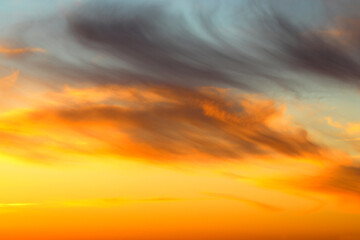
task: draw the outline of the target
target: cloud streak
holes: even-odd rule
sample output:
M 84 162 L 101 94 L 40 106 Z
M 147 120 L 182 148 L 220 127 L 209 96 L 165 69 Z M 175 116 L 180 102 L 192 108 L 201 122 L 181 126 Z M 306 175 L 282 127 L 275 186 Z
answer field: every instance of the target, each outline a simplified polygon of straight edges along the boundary
M 8 48 L 1 46 L 0 47 L 0 53 L 2 53 L 6 55 L 17 55 L 35 52 L 44 53 L 46 53 L 46 50 L 39 48 L 33 48 L 29 47 L 23 48 Z
M 360 175 L 360 168 L 355 165 L 339 165 L 322 171 L 319 175 L 311 177 L 303 182 L 301 185 L 313 190 L 343 196 L 347 196 L 360 197 L 360 187 L 359 183 Z
M 236 195 L 229 194 L 215 193 L 206 193 L 205 195 L 218 198 L 232 200 L 242 202 L 250 205 L 263 210 L 279 212 L 277 211 L 283 211 L 283 209 L 279 207 L 268 204 L 258 201 L 248 199 L 236 196 Z

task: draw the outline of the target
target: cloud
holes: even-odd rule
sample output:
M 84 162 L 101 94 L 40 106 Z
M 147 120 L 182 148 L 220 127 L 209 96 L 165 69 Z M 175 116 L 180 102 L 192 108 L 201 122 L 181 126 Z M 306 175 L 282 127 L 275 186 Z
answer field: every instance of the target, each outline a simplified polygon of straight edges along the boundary
M 335 128 L 339 129 L 343 129 L 347 134 L 351 135 L 355 135 L 360 133 L 360 123 L 356 122 L 347 122 L 345 125 L 338 122 L 332 120 L 332 118 L 328 117 L 326 118 L 329 125 Z
M 115 3 L 108 1 L 91 1 L 75 7 L 64 19 L 57 19 L 38 21 L 36 26 L 29 27 L 27 31 L 34 32 L 32 41 L 43 41 L 43 45 L 52 52 L 52 55 L 19 60 L 23 65 L 30 64 L 33 73 L 50 76 L 56 81 L 61 81 L 65 78 L 67 83 L 82 82 L 101 84 L 118 84 L 125 85 L 142 83 L 171 84 L 188 87 L 211 86 L 229 86 L 251 91 L 267 92 L 274 85 L 284 90 L 297 93 L 305 91 L 302 87 L 315 81 L 323 84 L 316 75 L 323 75 L 323 81 L 358 86 L 359 68 L 359 60 L 357 56 L 360 40 L 357 26 L 360 18 L 345 4 L 341 7 L 335 2 L 327 2 L 313 9 L 312 23 L 302 15 L 296 16 L 296 20 L 290 18 L 289 11 L 285 11 L 279 3 L 237 4 L 231 1 L 230 7 L 220 4 L 213 8 L 187 3 L 188 11 L 174 10 L 172 4 L 149 2 L 141 4 L 131 4 L 124 2 Z M 59 30 L 59 37 L 64 43 L 64 51 L 71 53 L 72 59 L 63 56 L 59 49 L 49 46 L 44 41 L 55 27 Z M 303 76 L 300 82 L 289 76 L 293 74 Z M 326 9 L 338 6 L 334 14 L 327 13 Z M 102 58 L 102 62 L 90 61 L 89 56 L 93 59 Z M 288 6 L 297 7 L 296 3 L 290 2 Z M 309 77 L 308 72 L 315 75 Z M 20 42 L 21 36 L 16 36 Z M 43 37 L 39 31 L 45 33 Z
M 283 209 L 279 207 L 268 204 L 258 201 L 248 199 L 236 196 L 236 195 L 231 194 L 213 193 L 206 193 L 205 195 L 219 198 L 237 201 L 245 203 L 255 207 L 259 208 L 263 210 L 272 211 L 282 211 Z
M 1 150 L 13 154 L 20 145 L 22 145 L 22 153 L 42 160 L 49 152 L 54 151 L 51 155 L 65 153 L 102 154 L 159 160 L 192 159 L 241 159 L 251 156 L 266 157 L 280 155 L 296 158 L 330 159 L 329 149 L 311 140 L 306 131 L 286 120 L 284 108 L 271 101 L 248 95 L 240 95 L 225 89 L 213 88 L 192 89 L 160 85 L 139 85 L 135 87 L 107 86 L 80 89 L 67 87 L 61 92 L 48 93 L 44 95 L 45 102 L 43 106 L 3 115 L 1 123 Z
M 175 16 L 165 5 L 147 4 L 131 8 L 124 5 L 103 4 L 90 3 L 81 8 L 76 9 L 68 19 L 68 26 L 71 34 L 82 44 L 89 48 L 125 61 L 143 73 L 184 85 L 213 84 L 228 84 L 242 88 L 262 90 L 261 85 L 265 81 L 278 85 L 291 91 L 298 86 L 290 79 L 284 79 L 279 72 L 309 72 L 329 77 L 339 82 L 358 86 L 359 68 L 360 63 L 356 53 L 359 49 L 360 37 L 358 25 L 360 18 L 347 5 L 341 6 L 333 2 L 327 2 L 323 8 L 318 9 L 318 22 L 310 25 L 304 18 L 296 22 L 288 18 L 288 12 L 282 12 L 280 6 L 273 3 L 269 4 L 259 4 L 256 9 L 252 4 L 241 6 L 235 4 L 228 27 L 234 31 L 225 32 L 215 18 L 221 12 L 196 9 L 190 19 L 179 13 Z M 258 38 L 253 45 L 244 39 L 247 33 L 233 23 L 243 21 L 253 34 L 253 38 Z M 254 17 L 252 22 L 235 13 L 243 10 Z M 330 8 L 335 6 L 340 7 L 333 15 L 324 13 L 326 7 Z M 205 33 L 201 35 L 193 27 L 198 26 Z M 102 19 L 96 18 L 99 14 L 107 17 Z
M 345 127 L 340 123 L 332 120 L 334 119 L 330 118 L 332 117 L 327 117 L 326 119 L 328 124 L 333 127 L 336 128 L 341 129 Z
M 308 1 L 313 7 L 309 13 L 311 21 L 300 12 L 292 19 L 288 9 L 276 1 L 249 3 L 239 3 L 229 1 L 224 4 L 211 2 L 208 6 L 188 2 L 184 4 L 186 10 L 179 7 L 176 11 L 171 3 L 151 1 L 139 4 L 131 4 L 125 1 L 115 3 L 110 1 L 90 1 L 75 7 L 61 19 L 54 17 L 36 21 L 34 25 L 26 24 L 14 38 L 25 45 L 31 45 L 36 42 L 53 54 L 16 59 L 15 63 L 35 75 L 48 78 L 46 84 L 93 84 L 103 85 L 114 84 L 127 85 L 143 83 L 158 84 L 171 84 L 186 87 L 212 86 L 233 87 L 254 92 L 267 92 L 275 86 L 283 90 L 300 95 L 307 89 L 303 87 L 311 84 L 315 81 L 321 84 L 334 83 L 358 87 L 359 61 L 357 52 L 359 48 L 358 17 L 353 10 L 359 6 L 340 5 L 333 1 Z M 286 4 L 296 10 L 301 4 L 294 1 Z M 49 36 L 57 39 L 63 43 L 54 46 Z M 333 15 L 325 11 L 337 7 Z M 36 48 L 22 48 L 17 50 L 41 50 Z M 323 76 L 322 82 L 317 75 Z M 102 59 L 94 62 L 90 59 Z M 55 34 L 52 29 L 58 29 Z M 64 56 L 63 52 L 70 53 Z
M 297 84 L 279 75 L 279 61 L 275 59 L 269 59 L 268 55 L 258 51 L 259 47 L 249 41 L 246 31 L 240 28 L 236 23 L 247 20 L 241 18 L 237 11 L 253 11 L 245 5 L 234 4 L 234 8 L 229 11 L 214 11 L 208 7 L 196 8 L 195 4 L 188 4 L 189 12 L 178 10 L 175 14 L 170 3 L 157 4 L 153 2 L 138 4 L 117 3 L 106 1 L 99 2 L 91 1 L 74 8 L 64 19 L 46 19 L 42 21 L 37 21 L 35 26 L 20 28 L 22 32 L 15 36 L 16 40 L 22 42 L 40 42 L 53 54 L 15 60 L 34 75 L 46 76 L 55 86 L 59 83 L 80 83 L 113 84 L 128 85 L 141 83 L 162 84 L 171 84 L 186 87 L 213 86 L 234 87 L 248 91 L 266 91 L 266 87 L 274 85 L 288 91 L 294 91 Z M 55 28 L 59 30 L 57 38 L 63 42 L 65 52 L 70 53 L 71 59 L 64 56 L 60 46 L 49 45 L 47 40 Z M 217 19 L 221 17 L 231 16 L 228 22 L 223 23 Z M 269 47 L 269 41 L 261 41 L 264 46 Z M 24 40 L 23 35 L 33 36 Z M 221 9 L 224 5 L 220 4 L 216 9 Z M 88 59 L 101 59 L 101 61 L 92 61 Z M 101 14 L 102 18 L 94 17 Z
M 7 48 L 3 46 L 0 46 L 0 53 L 7 55 L 17 55 L 29 53 L 34 52 L 45 53 L 46 51 L 46 50 L 39 48 L 33 48 L 29 47 L 21 48 Z
M 224 49 L 209 41 L 194 30 L 189 19 L 180 14 L 173 15 L 165 5 L 147 4 L 135 7 L 130 7 L 125 4 L 114 5 L 107 2 L 100 4 L 93 2 L 81 8 L 76 9 L 68 19 L 68 26 L 71 35 L 88 48 L 96 50 L 103 54 L 124 60 L 134 68 L 144 74 L 152 76 L 161 80 L 188 86 L 192 85 L 221 83 L 244 87 L 245 83 L 232 79 L 228 71 L 237 69 L 251 72 L 258 67 L 244 57 L 241 52 L 234 49 Z M 220 34 L 215 26 L 198 21 L 204 30 L 208 30 L 215 34 Z M 99 14 L 107 17 L 100 19 L 94 18 Z
M 341 196 L 351 196 L 360 197 L 360 186 L 359 182 L 360 178 L 360 168 L 355 165 L 339 165 L 327 169 L 323 171 L 319 174 L 315 176 L 311 177 L 304 181 L 301 185 L 306 187 L 307 189 L 334 194 Z
M 331 7 L 337 6 L 339 7 L 335 14 L 327 13 L 319 17 L 323 20 L 315 24 L 302 24 L 291 19 L 281 14 L 277 13 L 265 18 L 263 25 L 263 35 L 270 43 L 273 46 L 271 51 L 265 46 L 261 46 L 273 59 L 294 70 L 307 72 L 325 76 L 327 81 L 332 80 L 354 86 L 359 87 L 359 68 L 360 62 L 357 56 L 360 42 L 359 25 L 360 16 L 352 12 L 352 9 L 341 6 L 333 2 L 326 2 L 324 6 Z M 358 5 L 352 6 L 358 10 Z
M 341 82 L 356 84 L 350 77 L 342 78 L 342 70 L 354 60 L 348 56 L 348 48 L 335 32 L 322 27 L 295 24 L 286 16 L 275 11 L 263 16 L 263 9 L 257 12 L 245 5 L 241 8 L 237 5 L 226 15 L 229 22 L 219 22 L 218 16 L 225 17 L 218 7 L 213 12 L 190 5 L 192 11 L 187 15 L 182 12 L 173 12 L 171 5 L 151 3 L 136 5 L 103 1 L 84 4 L 73 9 L 63 21 L 40 21 L 23 34 L 44 44 L 51 34 L 50 25 L 59 32 L 59 39 L 65 43 L 46 47 L 52 54 L 16 59 L 26 74 L 45 77 L 46 84 L 54 89 L 68 84 L 62 91 L 52 90 L 45 94 L 36 105 L 21 111 L 1 115 L 0 130 L 0 149 L 4 153 L 27 159 L 40 160 L 47 162 L 81 158 L 80 156 L 128 158 L 164 162 L 181 161 L 226 161 L 254 159 L 275 159 L 284 157 L 293 160 L 303 159 L 321 161 L 349 158 L 344 154 L 334 154 L 334 150 L 314 140 L 307 131 L 288 120 L 285 107 L 266 97 L 255 97 L 246 93 L 257 91 L 267 92 L 269 84 L 276 84 L 288 90 L 294 90 L 297 86 L 292 80 L 283 77 L 283 73 L 307 71 L 337 78 Z M 244 23 L 252 31 L 245 31 L 237 24 L 242 18 L 238 10 L 248 10 L 252 20 L 244 19 Z M 303 77 L 300 81 L 311 82 L 313 78 Z M 227 90 L 223 86 L 231 87 L 233 91 Z M 95 63 L 94 58 L 101 59 Z

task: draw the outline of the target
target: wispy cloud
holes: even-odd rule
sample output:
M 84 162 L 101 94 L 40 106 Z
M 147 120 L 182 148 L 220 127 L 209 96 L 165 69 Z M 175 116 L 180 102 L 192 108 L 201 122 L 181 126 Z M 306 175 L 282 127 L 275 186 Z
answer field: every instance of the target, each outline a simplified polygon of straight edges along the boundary
M 46 50 L 39 48 L 33 48 L 29 47 L 21 48 L 7 48 L 3 46 L 0 45 L 0 53 L 7 55 L 17 55 L 29 53 L 37 53 L 35 52 L 42 53 L 46 53 Z
M 67 81 L 77 82 L 84 81 L 102 84 L 163 83 L 192 87 L 205 86 L 231 86 L 250 91 L 266 92 L 271 85 L 294 92 L 301 92 L 301 86 L 320 79 L 317 75 L 325 76 L 323 80 L 329 83 L 337 82 L 357 86 L 358 68 L 359 63 L 356 54 L 359 35 L 356 26 L 358 16 L 345 5 L 341 6 L 332 1 L 326 4 L 339 7 L 333 15 L 325 14 L 327 8 L 317 2 L 318 13 L 311 25 L 305 18 L 294 22 L 275 1 L 265 4 L 234 4 L 233 9 L 227 9 L 227 32 L 216 17 L 221 14 L 222 4 L 213 8 L 209 7 L 196 8 L 196 4 L 189 4 L 190 14 L 179 11 L 173 15 L 171 4 L 151 2 L 144 4 L 127 4 L 123 2 L 116 3 L 108 1 L 97 2 L 91 1 L 75 7 L 63 20 L 51 26 L 49 18 L 28 29 L 29 32 L 40 27 L 43 32 L 51 32 L 50 28 L 58 27 L 67 48 L 74 56 L 72 61 L 64 57 L 54 48 L 54 55 L 41 58 L 21 60 L 23 65 L 29 64 L 36 70 L 53 77 L 58 81 L 65 77 Z M 84 54 L 105 57 L 104 64 L 90 62 Z M 295 73 L 301 77 L 309 73 L 316 74 L 312 77 L 303 77 L 300 84 L 289 76 Z M 250 30 L 238 26 L 237 22 L 243 22 Z M 252 17 L 247 18 L 238 12 L 245 12 Z M 23 48 L 29 51 L 37 51 L 42 49 Z M 23 52 L 22 48 L 8 51 Z M 296 8 L 296 3 L 292 2 L 288 4 Z M 348 45 L 344 45 L 345 35 Z M 94 16 L 104 16 L 100 19 Z
M 347 122 L 346 124 L 342 124 L 338 122 L 333 121 L 332 118 L 328 117 L 327 120 L 329 125 L 335 128 L 342 129 L 347 133 L 347 134 L 352 135 L 360 134 L 360 123 L 356 122 Z
M 214 197 L 219 198 L 225 199 L 242 202 L 258 208 L 269 211 L 282 211 L 283 209 L 279 207 L 275 206 L 262 202 L 245 198 L 240 197 L 232 194 L 212 193 L 206 193 L 205 195 Z
M 284 109 L 273 101 L 245 95 L 234 94 L 224 89 L 212 88 L 191 89 L 167 86 L 152 86 L 140 85 L 134 88 L 115 86 L 110 86 L 87 89 L 73 89 L 68 87 L 62 92 L 54 92 L 45 95 L 45 105 L 32 109 L 2 117 L 1 130 L 3 151 L 8 152 L 18 147 L 20 143 L 25 147 L 23 153 L 28 154 L 39 151 L 40 156 L 50 149 L 66 149 L 71 152 L 86 153 L 113 154 L 121 156 L 136 157 L 152 159 L 185 159 L 196 156 L 201 159 L 205 156 L 209 156 L 215 159 L 240 159 L 249 156 L 260 156 L 264 157 L 278 154 L 296 158 L 333 159 L 327 147 L 312 141 L 305 130 L 286 120 Z M 284 129 L 278 128 L 280 123 Z
M 20 207 L 26 207 L 38 205 L 38 203 L 0 203 L 0 208 L 10 208 L 15 207 L 13 208 Z

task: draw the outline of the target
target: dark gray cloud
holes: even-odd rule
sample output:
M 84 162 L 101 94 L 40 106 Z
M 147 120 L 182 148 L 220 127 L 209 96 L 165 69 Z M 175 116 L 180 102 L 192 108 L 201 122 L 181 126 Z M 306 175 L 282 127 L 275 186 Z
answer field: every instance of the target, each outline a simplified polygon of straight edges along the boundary
M 277 63 L 264 58 L 264 54 L 260 55 L 252 50 L 251 41 L 246 41 L 248 33 L 241 33 L 238 22 L 242 21 L 241 16 L 236 16 L 234 12 L 247 10 L 247 7 L 232 3 L 235 8 L 226 14 L 235 15 L 224 23 L 219 20 L 219 16 L 225 17 L 224 13 L 217 13 L 217 9 L 196 8 L 196 4 L 188 5 L 194 7 L 187 13 L 171 10 L 171 4 L 164 3 L 160 4 L 151 3 L 134 6 L 123 2 L 113 3 L 106 1 L 98 2 L 94 1 L 77 7 L 66 17 L 65 22 L 55 18 L 38 21 L 34 25 L 18 28 L 22 30 L 16 36 L 18 42 L 27 43 L 22 35 L 31 36 L 37 44 L 42 41 L 50 54 L 32 58 L 20 59 L 20 66 L 43 76 L 53 77 L 54 81 L 65 78 L 67 82 L 87 82 L 101 84 L 105 84 L 158 83 L 172 84 L 189 87 L 210 85 L 235 87 L 249 91 L 263 90 L 263 83 L 269 82 L 291 91 L 293 87 L 280 77 Z M 96 56 L 106 59 L 100 64 L 90 60 Z M 61 44 L 49 46 L 56 36 Z M 58 29 L 59 33 L 55 34 L 53 29 Z
M 341 24 L 317 29 L 309 28 L 299 25 L 288 19 L 281 16 L 274 16 L 270 19 L 267 19 L 264 30 L 264 36 L 273 44 L 274 48 L 272 51 L 267 51 L 270 56 L 275 60 L 295 70 L 300 70 L 321 75 L 326 76 L 343 83 L 351 84 L 358 86 L 360 82 L 359 80 L 360 72 L 360 60 L 358 56 L 360 47 L 360 28 L 351 27 L 345 24 L 346 20 Z M 351 20 L 360 22 L 360 18 L 356 18 Z
M 237 3 L 229 0 L 212 7 L 205 7 L 203 2 L 188 4 L 187 11 L 174 10 L 174 2 L 148 2 L 141 4 L 130 4 L 126 2 L 92 1 L 77 6 L 61 20 L 55 18 L 45 21 L 34 21 L 31 26 L 23 27 L 16 37 L 18 42 L 26 43 L 33 38 L 33 42 L 44 43 L 44 48 L 50 53 L 44 55 L 17 59 L 23 68 L 30 66 L 27 70 L 34 71 L 38 74 L 53 77 L 54 81 L 61 79 L 73 83 L 86 82 L 100 84 L 164 83 L 190 87 L 209 85 L 237 87 L 244 90 L 266 92 L 268 87 L 276 86 L 291 92 L 302 92 L 301 86 L 318 79 L 317 75 L 328 81 L 358 86 L 360 37 L 359 24 L 360 18 L 354 10 L 359 5 L 340 5 L 333 1 L 305 1 L 301 3 L 294 1 L 260 1 Z M 299 83 L 290 76 L 306 74 Z M 47 44 L 55 39 L 62 44 Z M 93 59 L 100 56 L 101 60 L 97 62 Z M 296 15 L 293 9 L 299 9 Z
M 166 6 L 156 5 L 146 5 L 133 9 L 129 9 L 124 6 L 102 3 L 93 3 L 75 11 L 68 19 L 68 25 L 70 32 L 83 45 L 119 59 L 123 59 L 138 71 L 154 76 L 162 80 L 183 85 L 206 85 L 218 83 L 243 87 L 247 86 L 246 82 L 238 81 L 231 77 L 230 71 L 236 71 L 243 74 L 254 74 L 260 67 L 255 60 L 241 52 L 239 48 L 227 46 L 222 46 L 224 42 L 213 42 L 194 30 L 192 24 L 199 24 L 206 34 L 223 38 L 218 28 L 210 23 L 212 16 L 207 16 L 208 22 L 204 21 L 204 17 L 190 20 L 179 14 L 175 14 L 169 11 Z M 202 20 L 194 23 L 188 21 Z M 100 19 L 96 16 L 105 16 Z
M 259 1 L 255 4 L 231 4 L 234 9 L 227 9 L 227 14 L 193 4 L 188 17 L 184 12 L 171 10 L 171 3 L 153 3 L 133 5 L 103 1 L 87 3 L 73 10 L 66 18 L 67 33 L 71 39 L 87 49 L 112 58 L 114 63 L 119 63 L 117 67 L 107 67 L 82 60 L 83 65 L 75 66 L 59 59 L 53 63 L 49 60 L 50 67 L 59 68 L 55 72 L 79 79 L 105 83 L 124 83 L 138 80 L 148 82 L 165 82 L 184 86 L 227 85 L 249 90 L 266 91 L 266 87 L 273 84 L 294 92 L 298 85 L 288 77 L 283 76 L 287 73 L 311 73 L 325 77 L 329 80 L 358 86 L 360 37 L 358 23 L 360 18 L 346 6 L 342 7 L 333 2 L 316 1 L 312 15 L 305 14 L 311 6 L 310 2 L 304 5 L 289 2 L 273 1 L 268 2 Z M 303 15 L 298 14 L 291 18 L 292 7 L 298 6 Z M 338 5 L 340 10 L 331 12 L 326 10 Z M 313 81 L 315 77 L 311 79 L 302 79 L 304 85 L 308 81 Z M 228 20 L 219 22 L 219 16 Z M 119 62 L 126 62 L 126 67 Z

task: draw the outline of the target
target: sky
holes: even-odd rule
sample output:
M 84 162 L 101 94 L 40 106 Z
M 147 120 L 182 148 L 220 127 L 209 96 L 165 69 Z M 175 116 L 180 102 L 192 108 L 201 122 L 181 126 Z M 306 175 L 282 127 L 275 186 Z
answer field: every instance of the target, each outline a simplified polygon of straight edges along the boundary
M 360 101 L 360 6 L 358 1 L 306 0 L 181 0 L 61 0 L 43 1 L 15 0 L 0 2 L 0 91 L 0 237 L 6 239 L 66 240 L 208 239 L 213 240 L 304 239 L 351 240 L 360 238 L 360 113 L 357 106 Z

